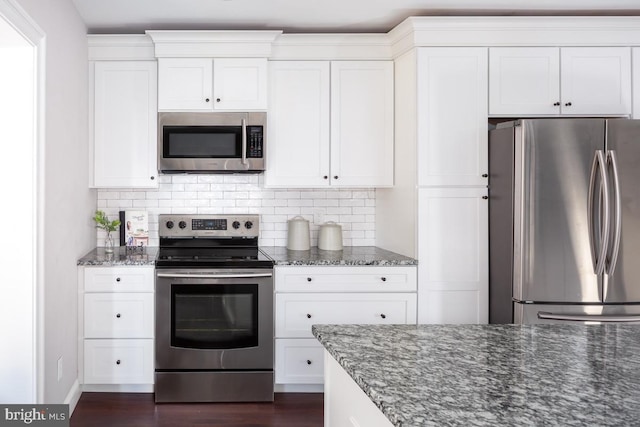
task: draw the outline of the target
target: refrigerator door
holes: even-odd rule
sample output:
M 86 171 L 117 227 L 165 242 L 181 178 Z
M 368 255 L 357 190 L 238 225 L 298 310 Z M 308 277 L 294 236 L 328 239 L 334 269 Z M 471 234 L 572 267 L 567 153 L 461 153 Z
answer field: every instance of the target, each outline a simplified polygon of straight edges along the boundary
M 640 120 L 629 120 L 619 119 L 607 121 L 607 149 L 611 187 L 611 200 L 612 236 L 605 266 L 605 279 L 603 291 L 603 302 L 610 303 L 640 302 Z M 619 211 L 615 210 L 618 205 Z M 615 221 L 619 218 L 620 222 Z
M 515 142 L 514 183 L 514 300 L 531 302 L 601 303 L 602 275 L 595 274 L 593 255 L 601 246 L 598 232 L 593 238 L 595 248 L 592 252 L 589 231 L 591 226 L 587 207 L 589 199 L 592 167 L 597 149 L 602 153 L 604 149 L 605 121 L 601 119 L 542 119 L 538 120 L 521 120 L 521 130 L 516 132 Z M 594 220 L 599 228 L 601 223 L 603 197 L 598 197 L 603 187 L 597 179 L 594 202 Z
M 549 323 L 558 324 L 562 323 L 579 324 L 619 323 L 623 322 L 625 323 L 640 324 L 640 305 L 560 305 L 528 304 L 514 303 L 514 318 L 515 323 L 524 324 L 534 324 Z

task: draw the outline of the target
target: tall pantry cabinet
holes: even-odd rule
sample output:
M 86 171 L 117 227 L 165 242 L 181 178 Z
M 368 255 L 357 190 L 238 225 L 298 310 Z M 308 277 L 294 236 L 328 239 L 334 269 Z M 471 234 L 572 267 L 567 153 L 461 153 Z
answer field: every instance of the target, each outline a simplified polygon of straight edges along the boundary
M 488 323 L 488 311 L 487 146 L 488 82 L 487 47 L 425 47 L 414 49 L 397 58 L 395 65 L 396 105 L 396 164 L 395 189 L 377 189 L 377 245 L 420 259 L 418 273 L 418 323 Z

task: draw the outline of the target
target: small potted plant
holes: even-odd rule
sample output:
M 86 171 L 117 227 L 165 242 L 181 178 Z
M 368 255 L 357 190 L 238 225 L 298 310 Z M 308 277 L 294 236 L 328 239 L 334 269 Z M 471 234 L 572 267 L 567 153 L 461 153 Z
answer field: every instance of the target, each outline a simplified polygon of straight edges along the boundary
M 96 227 L 104 230 L 107 234 L 105 241 L 105 253 L 112 253 L 114 249 L 114 245 L 112 237 L 111 232 L 117 230 L 120 224 L 119 220 L 110 221 L 106 214 L 102 210 L 97 210 L 93 219 L 96 223 Z

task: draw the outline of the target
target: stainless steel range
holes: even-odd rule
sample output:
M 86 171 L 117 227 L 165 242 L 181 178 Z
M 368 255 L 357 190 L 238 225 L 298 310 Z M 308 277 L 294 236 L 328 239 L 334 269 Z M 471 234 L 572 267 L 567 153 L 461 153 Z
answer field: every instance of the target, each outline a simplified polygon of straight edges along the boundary
M 160 250 L 156 266 L 156 311 L 155 402 L 214 402 L 273 401 L 274 387 L 273 367 L 274 363 L 273 290 L 273 261 L 258 249 L 259 217 L 254 215 L 159 215 Z

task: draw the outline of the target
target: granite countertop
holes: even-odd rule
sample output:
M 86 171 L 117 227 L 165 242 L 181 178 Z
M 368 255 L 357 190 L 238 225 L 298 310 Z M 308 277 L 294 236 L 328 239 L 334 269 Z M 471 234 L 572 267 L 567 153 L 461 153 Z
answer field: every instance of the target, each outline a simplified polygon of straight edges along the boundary
M 106 266 L 135 265 L 142 266 L 147 265 L 154 266 L 158 252 L 159 247 L 128 248 L 123 246 L 115 247 L 113 253 L 109 254 L 105 253 L 105 247 L 100 247 L 96 248 L 78 260 L 77 265 L 82 266 Z
M 259 246 L 263 253 L 273 260 L 275 265 L 318 266 L 334 265 L 355 266 L 380 266 L 417 265 L 417 260 L 376 247 L 369 246 L 357 247 L 346 247 L 341 251 L 324 251 L 314 247 L 307 251 L 290 251 L 285 247 Z M 142 265 L 154 265 L 158 253 L 159 247 L 129 248 L 121 246 L 115 248 L 113 254 L 106 254 L 103 247 L 96 248 L 78 260 L 77 264 L 81 266 Z
M 326 266 L 330 265 L 353 266 L 394 266 L 417 265 L 417 260 L 373 246 L 355 246 L 345 247 L 340 251 L 326 251 L 313 247 L 307 251 L 295 251 L 289 250 L 285 247 L 269 247 L 261 246 L 260 248 L 268 256 L 274 260 L 275 265 L 306 266 Z
M 606 426 L 637 425 L 640 419 L 640 326 L 612 324 L 608 325 L 401 325 L 366 326 L 362 325 L 313 325 L 313 332 L 316 337 L 384 414 L 396 426 L 584 426 L 591 425 Z

